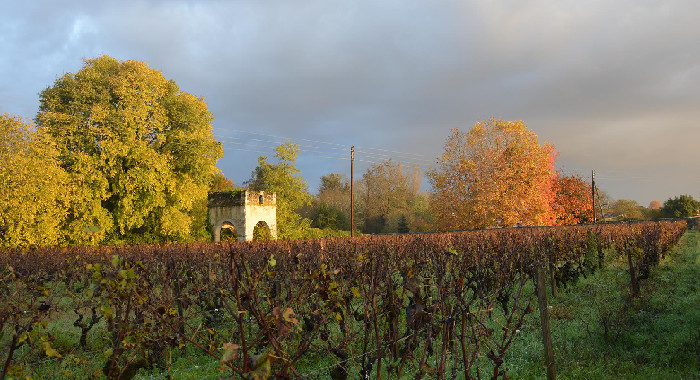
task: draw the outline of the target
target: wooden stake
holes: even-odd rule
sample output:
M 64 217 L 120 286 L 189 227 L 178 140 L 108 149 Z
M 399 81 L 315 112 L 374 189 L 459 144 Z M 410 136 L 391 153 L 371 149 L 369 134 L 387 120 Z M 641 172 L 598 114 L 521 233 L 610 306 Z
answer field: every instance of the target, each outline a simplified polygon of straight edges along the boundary
M 552 297 L 555 298 L 557 297 L 556 287 L 555 270 L 553 265 L 551 261 L 549 263 L 550 280 L 551 284 L 551 289 Z
M 556 378 L 555 371 L 555 361 L 549 325 L 549 313 L 547 300 L 545 274 L 544 273 L 544 264 L 537 266 L 537 287 L 538 303 L 540 311 L 541 326 L 545 355 L 545 360 L 547 371 L 547 380 L 553 380 Z

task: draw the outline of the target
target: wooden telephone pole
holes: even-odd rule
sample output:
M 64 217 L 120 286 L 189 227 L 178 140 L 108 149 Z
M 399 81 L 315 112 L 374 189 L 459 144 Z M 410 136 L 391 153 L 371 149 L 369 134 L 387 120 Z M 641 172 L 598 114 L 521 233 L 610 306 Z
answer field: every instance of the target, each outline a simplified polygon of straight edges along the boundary
M 354 237 L 354 199 L 353 192 L 354 180 L 353 176 L 354 164 L 354 146 L 351 146 L 351 170 L 350 185 L 351 195 L 350 199 L 351 205 L 350 209 L 351 213 L 351 237 Z
M 595 202 L 595 181 L 594 170 L 592 170 L 592 205 L 593 219 L 593 223 L 596 223 L 596 219 Z

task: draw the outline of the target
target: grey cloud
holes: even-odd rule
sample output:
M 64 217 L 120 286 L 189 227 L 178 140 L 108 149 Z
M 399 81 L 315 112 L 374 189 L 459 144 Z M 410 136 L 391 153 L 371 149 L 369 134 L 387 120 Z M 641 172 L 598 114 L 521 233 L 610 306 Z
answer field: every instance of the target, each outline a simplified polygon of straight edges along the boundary
M 635 171 L 648 170 L 644 177 L 663 176 L 661 183 L 631 179 L 610 183 L 611 196 L 634 199 L 645 205 L 651 198 L 664 199 L 700 187 L 694 180 L 700 173 L 690 162 L 700 161 L 697 145 L 700 133 L 694 122 L 700 118 L 700 51 L 695 47 L 700 25 L 695 20 L 700 4 L 691 0 L 657 2 L 503 1 L 336 1 L 289 1 L 129 1 L 117 3 L 83 2 L 16 2 L 0 18 L 0 47 L 9 53 L 0 63 L 0 72 L 5 79 L 0 84 L 0 112 L 16 112 L 29 115 L 36 106 L 36 94 L 63 73 L 79 70 L 82 58 L 103 54 L 148 62 L 189 92 L 204 96 L 209 103 L 218 133 L 233 135 L 239 130 L 420 153 L 431 159 L 439 155 L 451 127 L 467 129 L 477 121 L 492 117 L 526 120 L 541 138 L 554 144 L 561 153 L 560 164 L 571 171 L 588 172 L 591 168 Z M 228 149 L 220 165 L 238 184 L 248 177 L 258 154 Z M 302 170 L 312 189 L 322 173 L 347 169 L 346 161 L 320 159 L 311 154 L 301 157 Z

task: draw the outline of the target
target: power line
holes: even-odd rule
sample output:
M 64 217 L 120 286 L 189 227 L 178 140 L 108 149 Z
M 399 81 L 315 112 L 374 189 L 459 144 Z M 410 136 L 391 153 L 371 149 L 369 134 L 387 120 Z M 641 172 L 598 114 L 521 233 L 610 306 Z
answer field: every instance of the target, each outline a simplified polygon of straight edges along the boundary
M 230 144 L 247 146 L 257 148 L 273 149 L 273 151 L 276 147 L 277 146 L 262 145 L 234 142 L 227 142 Z M 297 151 L 302 152 L 314 153 L 321 154 L 330 154 L 332 153 L 322 151 L 318 151 L 305 149 L 297 149 Z M 347 159 L 346 157 L 336 156 L 324 156 L 324 158 L 337 159 Z M 223 148 L 226 149 L 228 148 Z M 269 152 L 264 152 L 267 153 Z
M 398 163 L 402 163 L 420 167 L 421 169 L 425 170 L 424 163 L 420 162 L 410 161 L 401 157 L 394 157 L 385 154 L 371 153 L 365 153 L 366 159 L 356 158 L 356 161 L 372 164 L 380 164 L 387 161 L 384 158 L 392 159 Z M 344 149 L 330 147 L 334 152 L 328 151 L 309 149 L 305 149 L 302 147 L 310 147 L 314 148 L 316 146 L 302 145 L 296 144 L 300 147 L 296 151 L 303 153 L 311 153 L 320 158 L 344 160 L 344 162 L 351 159 L 345 156 L 339 156 L 337 151 L 347 151 Z M 252 144 L 245 142 L 232 141 L 242 139 L 235 137 L 227 137 L 222 140 L 221 135 L 214 136 L 219 138 L 222 143 L 274 150 L 276 146 Z M 264 154 L 273 153 L 270 151 L 264 151 L 249 149 L 227 147 L 223 147 L 224 150 L 246 151 Z M 249 139 L 261 142 L 277 144 L 276 141 L 257 139 Z M 324 147 L 316 147 L 322 149 Z
M 257 132 L 246 131 L 235 129 L 232 132 L 244 133 L 249 135 L 269 137 L 275 140 L 253 138 L 243 139 L 240 137 L 223 134 L 218 132 L 213 135 L 223 143 L 255 147 L 253 148 L 274 149 L 274 147 L 264 145 L 250 144 L 247 141 L 255 141 L 264 143 L 281 144 L 284 142 L 296 143 L 298 152 L 315 154 L 317 158 L 333 159 L 347 161 L 348 157 L 338 155 L 339 152 L 347 152 L 350 146 L 333 142 L 300 138 L 294 139 L 282 136 Z M 424 155 L 380 148 L 363 147 L 364 150 L 355 150 L 356 153 L 360 153 L 362 157 L 357 157 L 355 161 L 371 164 L 381 164 L 389 160 L 391 160 L 397 163 L 420 168 L 423 172 L 427 170 L 426 165 L 432 163 L 432 160 L 424 159 Z M 329 146 L 310 145 L 296 142 L 303 141 Z M 233 150 L 244 150 L 242 149 L 230 149 Z M 246 142 L 239 142 L 239 141 L 247 140 Z M 386 153 L 396 153 L 392 155 Z
M 248 152 L 252 152 L 262 154 L 269 154 L 273 152 L 269 151 L 262 151 L 258 150 L 246 149 L 234 147 L 224 147 L 223 150 L 243 151 Z M 336 156 L 332 156 L 316 155 L 315 157 L 321 158 L 342 160 L 344 161 L 348 161 L 351 159 L 348 157 Z M 360 162 L 372 164 L 381 164 L 387 161 L 376 161 L 366 160 L 355 158 L 355 162 Z M 309 151 L 303 150 L 298 150 L 305 153 Z M 418 166 L 424 171 L 425 167 Z M 396 162 L 401 163 L 401 160 Z M 269 148 L 272 149 L 272 147 Z
M 352 146 L 348 145 L 325 141 L 300 138 L 293 139 L 288 137 L 281 136 L 256 132 L 245 131 L 241 130 L 234 129 L 231 131 L 242 133 L 263 136 L 267 137 L 271 137 L 288 141 L 296 140 L 328 145 L 342 147 L 348 150 Z M 392 150 L 380 148 L 366 147 L 359 147 L 366 150 L 373 150 L 383 152 L 394 153 L 403 155 L 412 156 L 418 159 L 424 159 L 424 155 L 415 153 Z M 355 146 L 357 149 L 358 147 L 356 144 Z
M 326 147 L 314 146 L 310 145 L 296 144 L 300 147 L 310 148 L 315 149 L 327 149 L 339 151 L 343 151 L 344 152 L 348 150 L 345 148 L 330 147 Z M 276 141 L 259 139 L 253 138 L 251 138 L 247 140 L 260 142 L 273 143 L 277 144 L 280 142 Z
M 416 158 L 417 157 L 409 157 L 401 155 L 391 155 L 379 153 L 375 153 L 358 150 L 356 150 L 355 153 L 364 153 L 366 156 L 376 158 L 402 158 L 401 162 L 414 163 L 420 165 L 425 163 L 414 162 L 417 161 L 422 161 L 426 163 L 432 163 L 432 160 Z M 311 145 L 297 144 L 297 146 L 301 148 L 320 149 L 327 149 L 337 151 L 347 152 L 347 148 L 327 147 L 315 146 Z M 279 144 L 279 142 L 277 141 L 252 138 L 248 141 L 255 141 L 259 142 Z M 306 149 L 300 149 L 301 151 L 312 152 L 312 150 Z M 331 154 L 331 152 L 324 152 L 319 153 L 327 154 Z M 241 138 L 234 137 L 234 139 L 239 139 Z M 408 161 L 413 160 L 415 161 Z
M 424 156 L 425 155 L 406 152 L 397 151 L 379 148 L 365 147 L 363 147 L 363 149 L 374 150 L 383 152 L 394 153 L 403 155 L 407 155 L 414 156 L 418 159 L 424 159 L 419 157 L 426 157 Z
M 258 153 L 263 154 L 267 154 L 270 152 L 266 152 L 254 150 L 245 149 L 237 148 L 222 148 L 225 150 L 231 150 L 242 151 Z
M 410 157 L 405 157 L 398 155 L 391 155 L 376 153 L 370 153 L 362 151 L 357 151 L 357 150 L 354 152 L 359 153 L 363 153 L 367 156 L 376 158 L 380 158 L 380 159 L 384 157 L 391 158 L 402 158 L 404 162 L 408 162 L 415 163 L 419 165 L 423 164 L 424 165 L 428 163 L 433 163 L 433 161 L 431 160 L 414 158 Z M 418 163 L 417 161 L 423 161 L 422 163 Z M 407 161 L 409 160 L 415 160 L 413 161 Z
M 648 177 L 622 177 L 618 176 L 612 177 L 598 175 L 597 178 L 599 179 L 611 181 L 651 181 L 655 180 L 655 179 Z
M 277 135 L 265 134 L 257 132 L 253 132 L 234 129 L 231 131 L 242 133 L 262 136 L 271 137 L 284 140 L 294 140 L 287 137 L 279 136 Z M 335 143 L 316 140 L 307 139 L 303 138 L 296 138 L 296 140 L 306 141 L 316 143 L 331 145 L 345 147 L 350 148 L 350 146 L 342 144 Z
M 245 145 L 253 147 L 268 148 L 274 149 L 277 146 L 262 145 L 250 144 L 246 142 L 224 141 L 231 144 L 241 145 Z M 336 152 L 334 152 L 320 151 L 308 149 L 298 149 L 298 151 L 310 152 L 324 154 L 332 154 Z M 250 139 L 253 140 L 269 143 L 275 143 L 277 142 L 266 140 L 254 139 Z M 305 147 L 307 146 L 299 145 L 297 146 L 301 147 Z

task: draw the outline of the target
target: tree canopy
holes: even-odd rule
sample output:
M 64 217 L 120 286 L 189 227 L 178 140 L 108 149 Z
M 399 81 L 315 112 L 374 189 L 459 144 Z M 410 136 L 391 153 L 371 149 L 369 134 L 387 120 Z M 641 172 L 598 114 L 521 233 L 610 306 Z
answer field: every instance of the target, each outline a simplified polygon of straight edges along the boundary
M 493 119 L 476 123 L 469 132 L 463 133 L 455 128 L 446 141 L 444 153 L 438 158 L 436 167 L 427 174 L 433 188 L 431 205 L 439 229 L 465 229 L 520 225 L 550 225 L 554 223 L 556 216 L 552 208 L 554 193 L 552 184 L 556 176 L 554 169 L 555 151 L 553 146 L 548 144 L 540 145 L 536 134 L 522 121 L 509 121 Z
M 662 205 L 660 201 L 658 200 L 652 200 L 649 205 L 648 208 L 651 210 L 660 210 L 662 207 Z
M 209 191 L 212 192 L 230 191 L 235 189 L 236 187 L 233 181 L 225 176 L 222 172 L 218 171 L 213 174 L 211 183 Z
M 425 222 L 425 216 L 421 212 L 421 195 L 418 191 L 420 184 L 420 174 L 419 169 L 416 165 L 410 170 L 391 160 L 388 160 L 372 164 L 363 175 L 357 186 L 355 197 L 357 208 L 357 215 L 361 217 L 364 223 L 362 231 L 366 233 L 376 233 L 397 232 L 400 215 L 408 215 L 407 220 L 408 224 L 417 225 Z M 416 231 L 421 228 L 412 228 Z
M 346 176 L 338 173 L 331 173 L 320 177 L 320 181 L 318 193 L 312 197 L 310 204 L 304 207 L 300 210 L 301 215 L 311 220 L 311 227 L 323 230 L 327 233 L 332 234 L 342 231 L 350 231 L 350 182 Z
M 612 208 L 612 212 L 617 215 L 617 218 L 621 220 L 639 220 L 645 218 L 643 207 L 639 205 L 637 201 L 633 200 L 619 199 L 613 203 Z
M 308 192 L 306 183 L 301 176 L 299 170 L 295 165 L 298 152 L 298 145 L 289 143 L 285 143 L 276 147 L 277 164 L 271 164 L 267 156 L 259 156 L 258 165 L 252 173 L 250 180 L 246 182 L 248 189 L 255 191 L 261 191 L 276 192 L 277 206 L 277 238 L 282 239 L 294 239 L 304 237 L 311 221 L 303 217 L 297 212 L 303 207 L 310 203 L 311 196 Z
M 321 204 L 325 204 L 342 212 L 349 221 L 350 215 L 350 183 L 348 178 L 344 175 L 333 173 L 320 177 L 320 183 L 318 193 L 315 198 L 314 202 L 317 209 Z M 349 222 L 347 227 L 349 230 Z
M 675 218 L 683 218 L 697 215 L 700 210 L 700 202 L 696 200 L 690 195 L 679 195 L 681 196 L 669 199 L 663 203 L 663 212 L 665 216 Z
M 350 230 L 350 220 L 347 214 L 343 212 L 343 210 L 333 205 L 321 202 L 317 206 L 314 210 L 312 216 L 312 222 L 311 227 L 323 229 L 340 230 Z
M 3 113 L 0 117 L 0 246 L 39 246 L 60 244 L 66 240 L 62 230 L 71 196 L 68 174 L 57 164 L 58 152 L 49 136 L 37 131 L 30 125 L 17 118 Z
M 552 184 L 554 193 L 553 210 L 556 216 L 556 224 L 563 225 L 567 225 L 585 223 L 591 220 L 593 216 L 592 207 L 592 192 L 591 185 L 578 175 L 566 175 L 559 173 L 554 180 Z
M 40 130 L 52 136 L 57 145 L 59 162 L 71 178 L 74 194 L 83 201 L 73 203 L 67 214 L 67 234 L 78 243 L 89 238 L 88 233 L 101 239 L 108 237 L 118 241 L 130 236 L 149 236 L 153 239 L 185 240 L 198 222 L 192 214 L 193 206 L 206 197 L 217 160 L 222 157 L 222 147 L 213 137 L 211 123 L 213 119 L 204 100 L 180 90 L 174 81 L 165 79 L 160 72 L 139 61 L 119 61 L 107 56 L 86 60 L 84 67 L 75 74 L 67 73 L 40 94 L 40 111 L 36 119 Z

